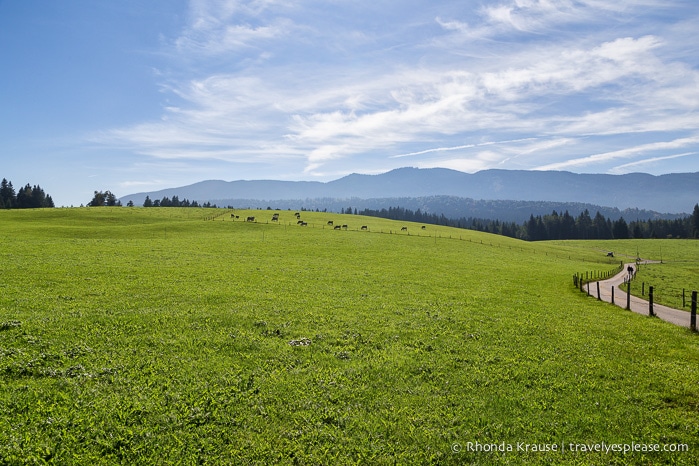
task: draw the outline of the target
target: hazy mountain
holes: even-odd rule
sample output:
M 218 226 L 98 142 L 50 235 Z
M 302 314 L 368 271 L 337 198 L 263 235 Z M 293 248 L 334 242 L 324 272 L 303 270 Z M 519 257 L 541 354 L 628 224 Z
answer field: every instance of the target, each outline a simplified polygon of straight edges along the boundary
M 699 199 L 699 173 L 684 173 L 656 176 L 638 173 L 622 175 L 587 174 L 553 171 L 527 171 L 487 170 L 471 174 L 440 168 L 430 169 L 402 168 L 378 175 L 353 174 L 330 182 L 301 182 L 262 180 L 254 181 L 204 181 L 187 186 L 125 196 L 121 198 L 123 204 L 133 201 L 137 205 L 142 205 L 147 195 L 153 200 L 176 196 L 193 201 L 215 203 L 219 205 L 236 205 L 235 200 L 252 200 L 333 199 L 413 198 L 435 196 L 449 196 L 474 199 L 491 200 L 570 202 L 606 206 L 619 209 L 642 209 L 667 213 L 690 213 Z

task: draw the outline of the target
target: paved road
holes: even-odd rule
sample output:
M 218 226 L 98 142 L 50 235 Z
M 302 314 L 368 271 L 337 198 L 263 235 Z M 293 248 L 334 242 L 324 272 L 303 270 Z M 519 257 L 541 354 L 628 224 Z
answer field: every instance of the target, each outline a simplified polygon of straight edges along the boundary
M 615 305 L 626 308 L 627 300 L 627 293 L 618 289 L 619 285 L 624 283 L 624 279 L 628 276 L 627 268 L 632 266 L 635 270 L 635 263 L 630 264 L 625 264 L 621 272 L 613 277 L 603 281 L 599 281 L 600 289 L 600 299 L 607 302 L 612 302 L 612 288 L 614 288 L 614 297 Z M 681 326 L 690 328 L 690 312 L 672 308 L 654 303 L 653 309 L 656 316 L 662 320 Z M 648 316 L 649 314 L 649 302 L 640 298 L 630 295 L 630 307 L 631 311 Z M 597 291 L 596 282 L 591 282 L 585 285 L 585 289 L 590 296 L 597 297 Z M 632 281 L 632 290 L 634 285 L 639 286 Z

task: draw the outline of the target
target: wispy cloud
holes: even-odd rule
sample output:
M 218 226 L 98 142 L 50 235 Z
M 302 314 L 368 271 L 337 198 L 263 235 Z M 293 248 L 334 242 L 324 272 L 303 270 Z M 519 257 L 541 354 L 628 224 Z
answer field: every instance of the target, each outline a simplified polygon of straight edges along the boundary
M 456 151 L 500 144 L 508 144 L 536 140 L 536 138 L 526 138 L 507 141 L 494 141 L 475 144 L 471 144 L 449 147 L 441 147 L 428 149 L 404 154 L 394 155 L 390 158 L 397 158 L 434 153 L 443 152 Z
M 660 162 L 692 156 L 699 154 L 699 153 L 695 152 L 684 152 L 686 153 L 675 154 L 666 156 L 658 157 L 653 157 L 617 166 L 608 171 L 613 174 L 615 173 L 620 174 L 626 173 L 630 170 L 635 169 L 638 167 L 654 164 Z
M 254 1 L 250 2 L 235 0 L 191 0 L 189 10 L 189 23 L 182 33 L 174 42 L 176 48 L 179 53 L 187 55 L 204 55 L 204 57 L 232 52 L 247 47 L 258 47 L 266 42 L 285 37 L 293 24 L 284 18 L 275 18 L 270 21 L 263 23 L 266 15 L 272 8 L 283 8 L 286 2 L 264 1 Z
M 698 9 L 675 2 L 676 13 L 668 9 L 668 2 L 636 0 L 603 1 L 591 0 L 504 0 L 473 9 L 439 1 L 422 10 L 408 11 L 373 2 L 330 5 L 320 2 L 191 0 L 188 25 L 169 42 L 175 68 L 163 83 L 163 90 L 173 101 L 163 109 L 162 118 L 102 132 L 92 139 L 159 159 L 219 160 L 235 164 L 259 163 L 274 171 L 278 160 L 284 160 L 285 177 L 291 168 L 299 177 L 396 167 L 406 156 L 422 167 L 437 164 L 470 171 L 493 167 L 543 169 L 613 169 L 607 164 L 653 152 L 659 162 L 663 152 L 699 146 L 693 132 L 699 122 L 699 74 L 695 57 L 682 48 L 679 38 L 691 37 L 688 17 L 699 19 Z M 601 141 L 642 132 L 649 142 L 618 150 L 622 140 L 613 140 L 613 150 L 599 150 Z M 643 26 L 658 11 L 666 21 L 652 28 Z M 632 166 L 633 161 L 615 168 L 619 171 Z
M 535 168 L 538 170 L 558 170 L 604 163 L 620 159 L 624 159 L 654 151 L 669 150 L 695 145 L 699 143 L 699 137 L 691 137 L 667 141 L 650 143 L 608 152 L 546 165 Z M 655 159 L 660 161 L 660 158 Z

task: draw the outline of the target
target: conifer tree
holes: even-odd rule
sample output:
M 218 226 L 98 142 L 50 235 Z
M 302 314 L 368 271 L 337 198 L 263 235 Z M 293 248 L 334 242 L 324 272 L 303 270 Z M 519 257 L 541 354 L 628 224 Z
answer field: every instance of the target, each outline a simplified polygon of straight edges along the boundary
M 4 178 L 0 184 L 0 207 L 3 208 L 8 209 L 13 207 L 15 203 L 16 199 L 16 194 L 11 182 Z

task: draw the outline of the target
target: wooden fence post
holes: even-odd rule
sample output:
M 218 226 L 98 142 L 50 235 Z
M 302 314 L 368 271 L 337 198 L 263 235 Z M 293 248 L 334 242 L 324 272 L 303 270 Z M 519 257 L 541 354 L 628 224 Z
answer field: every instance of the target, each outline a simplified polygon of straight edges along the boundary
M 683 303 L 682 307 L 684 308 L 686 306 L 685 295 L 685 288 L 683 288 L 682 297 Z
M 690 323 L 690 327 L 692 331 L 697 331 L 696 324 L 697 301 L 697 291 L 692 291 L 692 301 L 691 306 Z
M 654 316 L 654 310 L 653 306 L 654 296 L 654 288 L 653 286 L 649 286 L 649 316 Z
M 612 286 L 611 289 L 611 304 L 615 304 L 614 297 L 614 286 Z
M 601 300 L 600 291 L 600 286 L 599 281 L 596 282 L 597 292 L 597 299 L 600 300 Z
M 631 287 L 631 284 L 630 279 L 627 284 L 627 297 L 626 310 L 630 310 L 630 295 L 631 295 L 630 291 Z
M 642 282 L 642 296 L 645 296 L 645 282 Z

